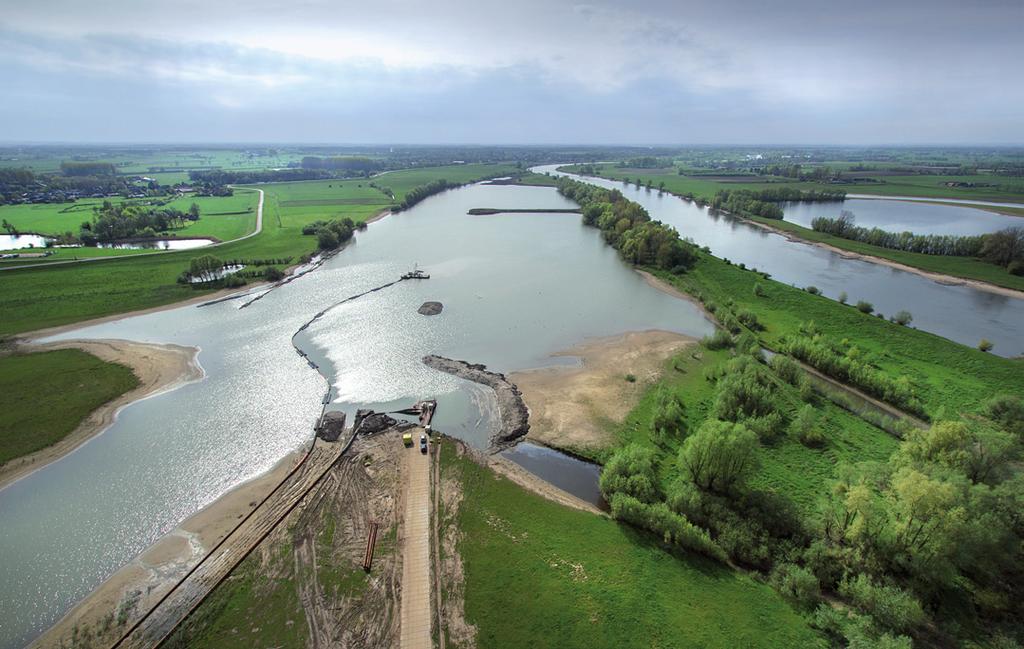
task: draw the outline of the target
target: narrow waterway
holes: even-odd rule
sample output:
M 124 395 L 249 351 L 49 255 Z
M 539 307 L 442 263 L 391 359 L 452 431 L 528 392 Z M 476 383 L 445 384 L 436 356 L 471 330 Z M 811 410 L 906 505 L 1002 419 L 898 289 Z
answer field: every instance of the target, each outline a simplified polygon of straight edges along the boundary
M 593 184 L 621 191 L 625 197 L 643 205 L 653 218 L 674 226 L 680 234 L 701 246 L 708 246 L 714 255 L 770 273 L 773 279 L 799 287 L 816 286 L 824 295 L 833 299 L 845 292 L 852 303 L 862 300 L 872 303 L 876 310 L 888 316 L 904 309 L 913 314 L 913 326 L 973 347 L 983 338 L 995 343 L 993 353 L 1008 357 L 1024 354 L 1024 299 L 958 285 L 948 285 L 887 266 L 847 257 L 820 247 L 791 240 L 728 215 L 691 203 L 673 195 L 599 178 L 580 178 Z M 557 171 L 558 164 L 534 168 L 537 172 L 567 175 Z M 941 210 L 946 206 L 929 206 Z
M 316 271 L 278 289 L 243 310 L 235 300 L 204 307 L 183 307 L 70 332 L 57 338 L 114 338 L 198 346 L 206 379 L 126 407 L 110 428 L 66 457 L 0 491 L 0 649 L 21 647 L 110 575 L 183 520 L 240 483 L 267 471 L 281 458 L 310 439 L 326 385 L 290 344 L 295 331 L 315 314 L 342 299 L 388 283 L 417 263 L 431 274 L 430 280 L 402 282 L 334 308 L 296 337 L 296 343 L 322 365 L 332 382 L 333 408 L 351 412 L 364 406 L 389 411 L 428 396 L 439 399 L 436 427 L 478 446 L 486 445 L 490 432 L 492 400 L 476 385 L 423 366 L 420 359 L 429 352 L 483 363 L 503 373 L 550 364 L 549 354 L 592 338 L 634 330 L 661 329 L 701 337 L 713 329 L 695 306 L 649 287 L 606 246 L 596 230 L 582 226 L 578 214 L 534 214 L 466 215 L 472 206 L 567 209 L 574 206 L 550 188 L 476 185 L 431 197 L 412 209 L 371 224 L 354 243 Z M 427 299 L 444 303 L 442 315 L 421 316 L 416 309 Z

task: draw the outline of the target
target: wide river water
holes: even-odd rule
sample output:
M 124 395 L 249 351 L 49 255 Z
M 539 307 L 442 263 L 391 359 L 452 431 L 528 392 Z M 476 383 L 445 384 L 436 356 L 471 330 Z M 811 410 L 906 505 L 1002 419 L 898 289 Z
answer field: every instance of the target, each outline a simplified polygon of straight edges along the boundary
M 196 346 L 206 379 L 125 407 L 111 427 L 66 457 L 0 491 L 0 648 L 21 647 L 109 576 L 182 521 L 241 482 L 265 472 L 289 452 L 310 441 L 325 389 L 324 381 L 294 352 L 290 337 L 309 317 L 340 300 L 394 280 L 416 262 L 431 274 L 430 280 L 406 281 L 333 309 L 296 339 L 303 349 L 327 365 L 337 409 L 404 407 L 425 396 L 439 399 L 437 428 L 484 447 L 489 434 L 489 401 L 477 386 L 423 366 L 419 359 L 430 352 L 482 363 L 505 373 L 554 363 L 547 355 L 574 346 L 586 338 L 644 329 L 664 329 L 701 337 L 713 328 L 694 305 L 655 290 L 619 260 L 594 229 L 583 227 L 578 214 L 466 215 L 471 207 L 574 208 L 551 188 L 475 185 L 429 198 L 412 209 L 371 224 L 352 245 L 321 267 L 241 310 L 237 300 L 204 307 L 183 307 L 70 332 L 57 338 L 115 338 Z M 415 312 L 426 299 L 442 301 L 444 313 L 428 318 Z
M 681 235 L 710 248 L 715 255 L 770 273 L 773 279 L 799 287 L 817 286 L 825 296 L 835 299 L 845 291 L 851 304 L 863 299 L 872 303 L 877 311 L 889 316 L 901 310 L 911 311 L 913 326 L 973 347 L 984 337 L 995 344 L 993 352 L 1008 357 L 1024 354 L 1024 299 L 960 285 L 946 285 L 909 272 L 841 255 L 821 247 L 793 241 L 726 214 L 681 199 L 672 195 L 604 179 L 588 177 L 587 182 L 621 191 L 625 197 L 642 204 L 653 218 L 674 226 Z M 546 165 L 533 170 L 554 175 L 570 175 L 556 171 L 557 165 Z M 966 210 L 965 217 L 987 218 L 991 213 L 978 210 Z M 931 210 L 952 209 L 947 206 L 919 204 Z

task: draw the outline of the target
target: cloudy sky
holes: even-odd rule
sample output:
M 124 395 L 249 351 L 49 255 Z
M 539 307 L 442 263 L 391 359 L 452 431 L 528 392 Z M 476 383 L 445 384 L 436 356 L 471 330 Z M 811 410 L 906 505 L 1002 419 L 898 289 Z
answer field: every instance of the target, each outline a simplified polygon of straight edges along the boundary
M 0 0 L 0 141 L 440 143 L 864 143 L 1024 144 L 1024 0 L 964 1 L 757 2 L 748 0 L 587 2 L 481 0 L 424 2 L 311 0 L 181 0 L 157 3 L 144 0 Z

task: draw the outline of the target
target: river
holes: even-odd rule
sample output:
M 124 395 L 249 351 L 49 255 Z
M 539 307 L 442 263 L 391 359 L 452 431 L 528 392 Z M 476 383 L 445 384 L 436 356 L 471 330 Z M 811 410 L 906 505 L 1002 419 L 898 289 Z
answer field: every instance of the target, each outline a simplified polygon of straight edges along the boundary
M 468 216 L 471 207 L 574 208 L 552 188 L 476 185 L 433 196 L 411 209 L 371 224 L 350 246 L 319 269 L 271 292 L 244 310 L 235 300 L 204 307 L 182 307 L 69 332 L 55 338 L 115 338 L 198 346 L 206 379 L 125 407 L 111 427 L 69 455 L 0 491 L 0 648 L 22 647 L 105 579 L 186 518 L 242 482 L 263 473 L 310 438 L 326 385 L 292 349 L 291 335 L 314 314 L 344 298 L 390 282 L 418 262 L 432 279 L 404 282 L 335 308 L 295 339 L 304 350 L 327 363 L 336 409 L 406 407 L 419 398 L 436 397 L 439 403 L 436 427 L 483 447 L 490 433 L 489 402 L 479 386 L 422 366 L 420 358 L 429 352 L 482 363 L 505 373 L 553 363 L 548 354 L 574 346 L 585 339 L 636 330 L 663 329 L 701 337 L 713 330 L 696 306 L 653 289 L 620 260 L 595 229 L 583 227 L 578 214 L 512 214 Z M 443 302 L 443 314 L 427 317 L 415 311 L 426 299 Z
M 799 287 L 817 286 L 825 296 L 835 299 L 845 291 L 851 303 L 862 300 L 872 303 L 878 312 L 888 315 L 907 309 L 913 316 L 913 326 L 973 347 L 984 337 L 994 343 L 993 353 L 1010 357 L 1024 354 L 1024 299 L 961 285 L 946 285 L 915 274 L 880 264 L 849 258 L 821 247 L 794 241 L 726 214 L 684 200 L 669 194 L 599 178 L 587 177 L 586 182 L 620 190 L 625 197 L 643 205 L 653 218 L 674 226 L 681 235 L 710 248 L 713 254 L 770 273 L 773 279 Z M 536 167 L 537 172 L 564 175 L 556 170 L 559 164 Z M 928 205 L 930 209 L 941 210 L 948 206 Z

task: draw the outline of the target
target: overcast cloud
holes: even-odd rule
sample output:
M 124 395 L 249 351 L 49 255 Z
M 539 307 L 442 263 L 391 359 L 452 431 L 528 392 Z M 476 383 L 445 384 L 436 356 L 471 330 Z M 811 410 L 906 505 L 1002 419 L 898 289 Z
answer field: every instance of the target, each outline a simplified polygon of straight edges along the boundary
M 226 2 L 186 0 L 160 4 L 130 0 L 85 3 L 78 0 L 0 1 L 0 77 L 4 82 L 4 101 L 0 103 L 0 141 L 230 142 L 457 143 L 1024 143 L 1024 1 L 984 2 L 715 2 L 443 2 Z

